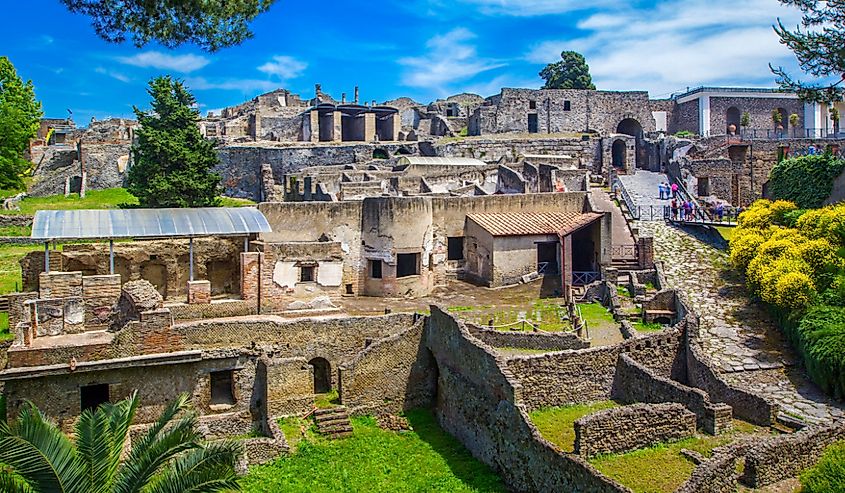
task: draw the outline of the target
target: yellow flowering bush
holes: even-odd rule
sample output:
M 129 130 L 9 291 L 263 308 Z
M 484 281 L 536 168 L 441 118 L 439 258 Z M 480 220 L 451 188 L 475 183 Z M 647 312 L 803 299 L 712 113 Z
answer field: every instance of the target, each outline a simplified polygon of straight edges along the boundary
M 845 237 L 842 232 L 845 232 L 845 204 L 806 211 L 796 222 L 797 229 L 806 236 L 812 238 L 825 238 L 834 243 L 841 243 Z
M 758 288 L 758 291 L 761 298 L 768 303 L 780 306 L 785 306 L 780 303 L 782 300 L 779 295 L 778 286 L 781 279 L 785 278 L 788 274 L 797 273 L 803 274 L 809 278 L 806 273 L 810 271 L 809 266 L 804 261 L 799 258 L 790 256 L 776 259 L 765 265 L 765 269 L 760 273 L 761 281 Z M 811 279 L 811 285 L 815 288 Z
M 812 304 L 816 298 L 817 293 L 812 279 L 806 274 L 802 272 L 793 271 L 785 274 L 777 279 L 775 287 L 775 297 L 772 303 L 791 310 L 803 310 Z
M 730 243 L 730 260 L 734 268 L 744 272 L 748 267 L 749 262 L 754 258 L 760 246 L 766 241 L 765 237 L 755 230 L 749 230 L 749 232 L 733 238 Z

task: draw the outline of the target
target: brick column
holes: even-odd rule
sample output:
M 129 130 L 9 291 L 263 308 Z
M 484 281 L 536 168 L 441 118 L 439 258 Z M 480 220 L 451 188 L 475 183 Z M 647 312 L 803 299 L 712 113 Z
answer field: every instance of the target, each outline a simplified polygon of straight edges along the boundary
M 339 111 L 333 111 L 333 123 L 332 140 L 336 142 L 342 141 L 342 113 Z
M 319 114 L 317 110 L 313 110 L 309 112 L 310 124 L 310 142 L 320 142 L 320 129 Z
M 364 142 L 372 142 L 375 140 L 376 132 L 376 117 L 374 113 L 370 112 L 364 114 Z
M 257 302 L 259 298 L 260 272 L 261 256 L 261 252 L 242 252 L 240 256 L 241 263 L 240 278 L 241 296 L 244 301 L 252 301 Z
M 653 237 L 640 237 L 638 240 L 638 253 L 639 269 L 652 269 L 654 266 L 654 252 Z
M 197 281 L 188 281 L 187 285 L 188 297 L 188 304 L 210 304 L 211 300 L 211 288 L 210 281 L 204 280 Z

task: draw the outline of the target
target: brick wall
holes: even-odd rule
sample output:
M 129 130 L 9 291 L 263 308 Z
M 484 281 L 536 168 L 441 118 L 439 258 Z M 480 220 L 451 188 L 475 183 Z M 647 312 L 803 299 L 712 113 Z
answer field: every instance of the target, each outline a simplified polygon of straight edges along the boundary
M 305 358 L 276 358 L 262 357 L 258 363 L 258 379 L 260 383 L 259 387 L 266 386 L 266 400 L 267 414 L 270 419 L 307 412 L 313 407 L 314 399 L 314 382 L 313 369 Z
M 658 444 L 688 438 L 696 433 L 695 415 L 680 404 L 674 403 L 662 404 L 638 404 L 600 411 L 581 418 L 575 421 L 575 453 L 585 458 L 603 454 L 624 453 Z
M 590 343 L 579 338 L 575 333 L 523 332 L 512 332 L 489 329 L 471 324 L 465 324 L 472 335 L 488 345 L 499 348 L 508 347 L 557 351 L 572 349 L 585 349 L 590 347 Z

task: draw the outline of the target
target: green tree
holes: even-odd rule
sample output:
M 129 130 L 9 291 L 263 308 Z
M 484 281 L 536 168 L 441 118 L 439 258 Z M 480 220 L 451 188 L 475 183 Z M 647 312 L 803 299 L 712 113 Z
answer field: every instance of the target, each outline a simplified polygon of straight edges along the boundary
M 564 51 L 560 54 L 562 60 L 548 65 L 538 74 L 542 77 L 546 82 L 542 89 L 588 89 L 595 90 L 595 86 L 592 82 L 591 76 L 589 72 L 589 68 L 583 55 L 574 51 Z
M 132 150 L 134 162 L 128 172 L 128 191 L 137 197 L 141 207 L 199 207 L 218 206 L 220 202 L 220 175 L 212 171 L 218 163 L 218 156 L 213 143 L 202 136 L 198 127 L 199 114 L 195 107 L 196 101 L 181 81 L 172 79 L 169 75 L 151 79 L 148 91 L 152 98 L 152 111 L 146 112 L 134 107 L 141 129 L 136 133 L 138 141 Z
M 751 118 L 750 113 L 746 111 L 741 116 L 740 126 L 743 127 L 747 128 L 751 123 Z
M 12 493 L 156 493 L 184 492 L 205 493 L 239 490 L 234 465 L 240 454 L 240 445 L 226 441 L 203 443 L 196 429 L 196 415 L 188 409 L 187 395 L 182 395 L 167 407 L 155 423 L 138 439 L 133 441 L 131 450 L 121 463 L 125 440 L 139 403 L 136 394 L 129 398 L 115 404 L 106 403 L 94 410 L 83 411 L 74 427 L 74 441 L 69 438 L 32 404 L 24 404 L 16 420 L 9 422 L 0 416 L 0 491 Z
M 838 0 L 779 0 L 782 4 L 798 8 L 803 13 L 801 24 L 793 30 L 787 29 L 779 19 L 774 28 L 782 44 L 786 45 L 796 56 L 802 70 L 820 81 L 813 83 L 803 82 L 790 76 L 783 67 L 771 67 L 782 89 L 796 92 L 804 100 L 824 103 L 841 100 L 845 90 L 842 84 L 845 79 L 845 23 L 845 2 Z
M 0 55 L 0 189 L 19 189 L 23 187 L 23 182 L 22 178 L 30 168 L 30 164 L 24 157 L 29 145 L 29 141 L 36 136 L 39 126 L 39 121 L 43 114 L 40 102 L 36 101 L 32 81 L 24 82 L 17 74 L 13 65 L 7 57 Z
M 208 51 L 212 51 L 239 44 L 253 36 L 248 26 L 253 19 L 270 8 L 275 0 L 179 0 L 60 0 L 70 11 L 90 17 L 96 34 L 107 42 L 120 43 L 129 38 L 140 48 L 153 40 L 170 48 L 186 43 L 193 43 Z

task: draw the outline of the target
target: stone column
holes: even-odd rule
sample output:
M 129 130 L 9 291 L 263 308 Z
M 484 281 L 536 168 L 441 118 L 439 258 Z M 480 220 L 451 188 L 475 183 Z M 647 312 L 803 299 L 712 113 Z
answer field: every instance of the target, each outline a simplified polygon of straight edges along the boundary
M 241 296 L 243 300 L 257 303 L 259 298 L 260 280 L 260 266 L 262 261 L 260 252 L 241 252 L 240 257 L 241 262 L 240 277 Z
M 638 240 L 638 254 L 639 268 L 643 270 L 648 269 L 652 269 L 654 266 L 654 246 L 653 244 L 654 238 L 649 236 L 647 237 L 640 237 Z
M 319 111 L 313 110 L 309 112 L 310 124 L 310 142 L 319 142 L 320 138 L 320 132 Z
M 401 127 L 401 118 L 398 112 L 392 115 L 392 132 L 391 141 L 399 141 L 399 134 Z
M 365 122 L 364 120 L 364 142 L 371 142 L 375 141 L 376 131 L 376 118 L 375 114 L 371 112 L 364 113 Z
M 332 140 L 337 142 L 342 141 L 342 113 L 339 111 L 333 111 L 333 125 Z

